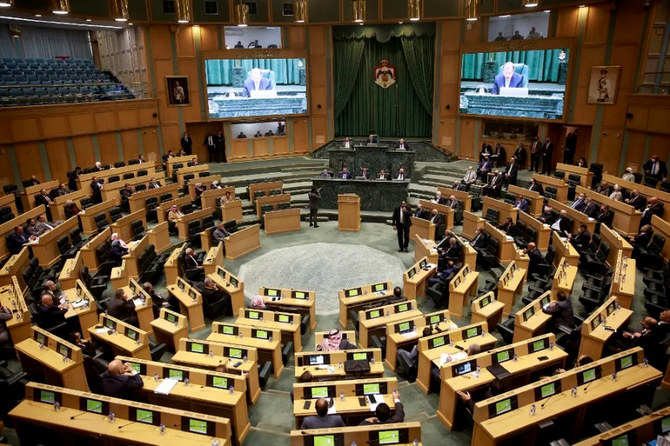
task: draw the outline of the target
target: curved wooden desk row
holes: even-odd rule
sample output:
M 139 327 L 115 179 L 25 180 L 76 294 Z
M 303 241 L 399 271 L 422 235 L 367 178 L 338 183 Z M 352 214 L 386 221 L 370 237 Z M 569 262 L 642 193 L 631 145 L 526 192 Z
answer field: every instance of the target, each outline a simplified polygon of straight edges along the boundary
M 556 341 L 553 333 L 536 337 L 478 354 L 468 358 L 443 365 L 440 369 L 441 384 L 439 405 L 437 412 L 437 416 L 451 431 L 454 427 L 459 400 L 458 392 L 471 392 L 484 389 L 490 385 L 494 380 L 502 377 L 509 383 L 524 385 L 530 381 L 531 375 L 547 370 L 563 366 L 568 355 L 565 351 L 557 347 L 551 349 L 548 347 Z M 480 372 L 476 372 L 479 366 Z
M 122 177 L 118 182 L 109 183 L 105 183 L 101 191 L 101 194 L 103 201 L 113 200 L 120 204 L 121 198 L 120 191 L 124 188 L 126 184 L 130 184 L 134 188 L 141 184 L 145 185 L 148 189 L 150 180 L 153 178 L 165 185 L 165 175 L 163 171 L 150 173 L 149 174 L 124 180 Z M 86 192 L 90 192 L 90 185 L 86 185 L 84 189 Z M 135 195 L 136 191 L 132 194 Z M 142 193 L 143 191 L 138 192 Z
M 371 378 L 380 377 L 384 374 L 384 369 L 381 354 L 381 349 L 377 348 L 371 348 L 369 349 L 301 352 L 294 355 L 295 365 L 295 373 L 296 381 L 304 372 L 309 371 L 316 381 L 329 381 L 341 379 L 346 379 L 367 377 Z M 368 360 L 370 367 L 370 372 L 347 372 L 344 367 L 344 363 L 349 360 Z
M 22 289 L 18 282 L 16 276 L 12 276 L 9 284 L 0 287 L 0 305 L 12 311 L 12 319 L 6 321 L 6 326 L 10 334 L 12 340 L 15 344 L 31 337 L 31 316 L 23 294 Z
M 477 295 L 477 289 L 479 273 L 471 268 L 469 264 L 465 263 L 459 271 L 449 283 L 449 312 L 456 317 L 462 317 L 463 312 L 463 308 L 469 306 L 469 297 Z
M 439 367 L 443 364 L 442 360 L 443 354 L 452 355 L 466 350 L 471 344 L 478 344 L 483 352 L 495 346 L 497 339 L 487 331 L 486 323 L 482 322 L 468 325 L 444 332 L 421 338 L 418 343 L 419 356 L 418 363 L 417 385 L 427 394 L 429 390 L 430 382 L 431 370 L 433 366 Z
M 21 226 L 25 225 L 27 220 L 32 218 L 36 218 L 41 215 L 45 214 L 45 205 L 41 205 L 27 211 L 4 223 L 0 224 L 0 259 L 4 259 L 10 256 L 11 254 L 6 242 L 6 236 L 13 232 L 17 226 L 21 225 Z
M 281 332 L 282 344 L 289 342 L 293 342 L 294 348 L 294 352 L 302 352 L 301 329 L 301 319 L 299 314 L 257 309 L 253 308 L 240 308 L 238 317 L 235 321 L 236 324 L 267 330 L 278 330 Z
M 342 328 L 347 328 L 348 323 L 349 311 L 353 310 L 357 311 L 362 308 L 372 304 L 376 301 L 384 300 L 393 295 L 393 283 L 390 281 L 361 286 L 354 288 L 338 290 L 339 306 L 339 322 Z
M 590 407 L 601 408 L 606 401 L 611 400 L 613 404 L 616 399 L 647 385 L 656 386 L 662 377 L 661 372 L 643 363 L 644 351 L 638 347 L 617 354 L 513 390 L 497 396 L 476 403 L 474 413 L 475 424 L 472 439 L 472 445 L 493 445 L 503 442 L 519 442 L 518 444 L 533 444 L 537 430 L 537 425 L 548 419 L 555 420 L 570 416 L 570 430 L 562 435 L 569 441 L 580 435 Z M 616 379 L 612 378 L 613 372 L 617 372 Z M 532 405 L 535 414 L 530 415 Z M 609 407 L 618 407 L 615 403 Z
M 592 234 L 594 233 L 596 224 L 595 219 L 589 217 L 585 214 L 572 208 L 572 207 L 562 202 L 560 202 L 554 199 L 550 198 L 548 201 L 548 205 L 558 212 L 565 210 L 570 218 L 573 220 L 573 225 L 572 232 L 575 233 L 580 223 L 581 224 L 585 224 L 588 231 Z
M 168 286 L 167 290 L 171 296 L 175 297 L 180 302 L 180 313 L 186 315 L 190 326 L 190 331 L 196 331 L 205 327 L 205 320 L 203 308 L 203 301 L 201 293 L 181 277 L 178 277 L 176 283 Z
M 552 231 L 549 225 L 547 225 L 538 220 L 534 216 L 522 211 L 518 211 L 518 219 L 529 227 L 536 231 L 535 239 L 533 240 L 538 248 L 543 251 L 546 251 L 549 245 L 550 238 Z
M 249 199 L 251 203 L 255 203 L 256 199 L 256 195 L 259 191 L 263 192 L 265 196 L 270 196 L 272 191 L 279 191 L 280 194 L 283 194 L 283 181 L 279 180 L 277 181 L 265 182 L 253 183 L 249 184 L 248 189 Z
M 637 234 L 640 223 L 641 216 L 641 212 L 634 209 L 634 207 L 623 202 L 614 200 L 593 190 L 578 186 L 576 188 L 576 194 L 582 193 L 591 198 L 594 202 L 609 206 L 610 210 L 614 212 L 614 217 L 612 227 L 618 231 L 628 235 L 633 235 Z
M 258 357 L 257 349 L 252 347 L 242 347 L 238 345 L 201 340 L 195 340 L 182 337 L 179 341 L 179 348 L 171 360 L 176 363 L 213 370 L 222 366 L 226 369 L 227 373 L 245 376 L 247 383 L 247 399 L 250 404 L 255 403 L 260 396 L 259 376 L 257 367 Z
M 625 258 L 622 252 L 619 252 L 614 265 L 614 272 L 610 294 L 616 297 L 619 304 L 624 308 L 630 309 L 632 305 L 632 301 L 635 294 L 635 284 L 637 271 L 636 266 L 636 260 L 629 257 Z
M 161 203 L 161 197 L 165 195 L 170 195 L 170 200 L 178 198 L 179 190 L 179 186 L 176 184 L 167 184 L 159 188 L 149 189 L 142 191 L 133 193 L 129 198 L 129 208 L 131 212 L 134 212 L 141 209 L 145 209 L 146 200 L 150 198 L 157 198 L 158 202 Z
M 471 307 L 471 323 L 485 322 L 487 324 L 489 332 L 495 329 L 497 325 L 501 320 L 505 304 L 495 299 L 494 292 L 491 291 L 473 300 Z
M 610 444 L 614 443 L 615 439 L 627 440 L 627 444 L 645 444 L 654 440 L 660 435 L 667 436 L 670 431 L 670 406 L 634 420 L 592 437 L 575 444 L 575 446 L 593 446 Z
M 291 431 L 291 446 L 338 445 L 348 445 L 354 443 L 361 445 L 370 444 L 394 444 L 400 446 L 421 446 L 421 425 L 418 421 L 409 423 L 398 423 L 375 425 L 338 428 L 303 430 L 297 430 Z
M 588 355 L 594 359 L 600 359 L 603 355 L 605 345 L 615 334 L 618 331 L 625 328 L 629 319 L 631 318 L 633 311 L 620 306 L 617 297 L 613 296 L 606 300 L 600 307 L 593 311 L 589 317 L 584 320 L 581 330 L 581 340 L 579 352 L 580 355 Z
M 448 310 L 441 310 L 431 313 L 418 315 L 408 319 L 404 319 L 387 325 L 386 330 L 386 353 L 385 364 L 392 370 L 396 370 L 397 350 L 400 348 L 410 351 L 418 343 L 419 339 L 423 337 L 423 328 L 429 326 L 435 327 L 441 331 L 445 331 L 457 328 L 456 324 L 451 321 Z
M 173 445 L 177 446 L 192 445 L 211 445 L 214 440 L 218 440 L 221 446 L 231 444 L 231 422 L 225 418 L 129 401 L 70 389 L 33 383 L 26 385 L 26 399 L 9 413 L 17 425 L 17 431 L 23 443 L 30 444 L 34 441 L 40 442 L 47 438 L 52 439 L 54 443 L 67 444 L 73 443 L 90 444 L 96 440 L 111 444 L 120 444 Z M 109 412 L 114 412 L 115 422 L 109 422 Z M 60 410 L 55 410 L 53 401 L 59 402 Z M 165 427 L 161 434 L 161 425 Z
M 115 358 L 125 362 L 130 363 L 134 370 L 142 376 L 144 385 L 140 391 L 147 399 L 150 404 L 206 414 L 230 419 L 232 428 L 232 439 L 234 444 L 241 444 L 248 433 L 250 428 L 246 398 L 246 379 L 239 375 L 218 372 L 121 356 Z M 168 395 L 154 393 L 155 389 L 168 377 L 179 381 L 172 389 Z
M 498 281 L 498 295 L 497 300 L 504 304 L 503 314 L 509 315 L 514 304 L 516 294 L 522 294 L 524 284 L 526 280 L 527 270 L 519 267 L 519 265 L 513 260 L 508 265 Z
M 197 161 L 197 157 L 196 153 L 191 155 L 181 156 L 175 156 L 165 159 L 165 163 L 168 176 L 172 176 L 174 172 L 174 164 L 183 164 L 185 167 L 189 161 L 190 162 L 194 157 Z
M 648 198 L 657 197 L 660 201 L 664 203 L 664 207 L 663 218 L 667 221 L 670 217 L 670 193 L 661 190 L 656 188 L 653 188 L 640 184 L 634 182 L 626 181 L 619 177 L 605 173 L 603 173 L 602 180 L 612 185 L 617 184 L 630 191 L 635 190 L 639 191 L 640 194 Z
M 369 399 L 368 395 L 375 395 L 373 401 L 384 402 L 394 411 L 395 403 L 392 393 L 398 388 L 397 378 L 377 378 L 373 379 L 359 379 L 339 381 L 328 381 L 313 383 L 296 383 L 293 387 L 295 397 L 293 405 L 293 412 L 295 417 L 296 429 L 300 428 L 305 417 L 317 415 L 315 407 L 316 400 L 320 398 L 332 398 L 334 410 L 342 417 L 346 424 L 350 426 L 357 425 L 365 418 L 375 416 L 374 409 L 377 405 Z
M 232 274 L 221 266 L 217 265 L 215 273 L 209 274 L 208 276 L 231 297 L 232 308 L 234 316 L 239 316 L 239 308 L 244 308 L 245 303 L 244 292 L 244 282 L 240 279 Z
M 435 275 L 437 268 L 437 258 L 435 263 L 430 262 L 427 256 L 423 256 L 413 265 L 403 273 L 403 294 L 408 299 L 416 299 L 417 296 L 424 296 L 425 294 L 426 284 L 428 279 Z M 420 240 L 424 240 L 418 234 L 413 238 Z M 417 248 L 415 248 L 416 253 Z
M 369 345 L 370 337 L 376 334 L 378 335 L 385 334 L 387 326 L 396 322 L 422 316 L 423 314 L 417 307 L 416 299 L 393 304 L 376 307 L 372 309 L 358 312 L 359 322 L 359 341 L 358 346 L 366 349 Z
M 35 196 L 40 193 L 41 189 L 46 189 L 47 192 L 49 192 L 53 189 L 59 187 L 60 182 L 56 179 L 48 181 L 33 186 L 29 186 L 24 188 L 23 192 L 20 193 L 20 197 L 23 205 L 23 209 L 27 211 L 35 207 Z
M 283 288 L 259 287 L 259 295 L 262 296 L 266 307 L 277 311 L 292 312 L 297 312 L 302 316 L 309 315 L 310 321 L 310 330 L 314 330 L 317 324 L 315 311 L 316 295 L 316 291 L 287 289 Z
M 482 216 L 487 214 L 488 209 L 493 209 L 498 211 L 498 224 L 504 223 L 508 217 L 511 218 L 514 223 L 516 223 L 519 211 L 512 205 L 503 201 L 486 196 L 482 198 L 483 205 L 482 210 Z
M 108 315 L 102 312 L 99 316 L 99 324 L 88 328 L 88 332 L 98 341 L 108 344 L 112 349 L 116 355 L 132 356 L 137 358 L 150 360 L 149 336 L 147 332 Z
M 210 175 L 198 177 L 195 181 L 191 180 L 188 184 L 188 191 L 187 196 L 194 200 L 198 197 L 195 188 L 195 184 L 200 183 L 203 188 L 210 190 L 222 190 L 220 189 L 212 189 L 213 185 L 215 181 L 219 183 L 218 185 L 220 188 L 221 184 L 220 183 L 222 179 L 221 175 L 214 175 L 210 174 Z M 212 207 L 218 207 L 217 205 Z

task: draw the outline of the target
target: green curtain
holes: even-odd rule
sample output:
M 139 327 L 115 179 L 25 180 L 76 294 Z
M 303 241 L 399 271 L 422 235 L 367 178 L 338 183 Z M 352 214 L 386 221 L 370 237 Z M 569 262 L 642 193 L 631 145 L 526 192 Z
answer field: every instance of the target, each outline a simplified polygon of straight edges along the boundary
M 220 86 L 231 86 L 233 83 L 233 67 L 238 65 L 244 68 L 247 72 L 256 67 L 263 69 L 271 69 L 275 74 L 275 83 L 278 85 L 300 85 L 300 79 L 298 61 L 306 62 L 302 59 L 218 59 L 218 60 L 206 60 L 206 75 L 207 85 Z
M 358 75 L 358 70 L 354 69 L 341 69 L 335 71 L 335 117 L 339 116 L 348 102 L 350 96 Z M 343 67 L 359 67 L 365 46 L 364 39 L 352 38 L 347 45 L 335 45 L 334 49 L 335 55 L 335 60 Z
M 517 51 L 505 52 L 464 54 L 461 69 L 461 78 L 464 80 L 483 80 L 484 68 L 485 64 L 492 56 L 498 67 L 502 66 L 505 62 L 510 61 L 514 63 L 523 63 L 529 66 L 529 81 L 542 82 L 558 82 L 559 60 L 559 56 L 561 49 L 544 50 Z
M 431 136 L 434 44 L 434 35 L 406 36 L 412 43 L 402 43 L 402 36 L 391 35 L 386 42 L 380 42 L 375 38 L 363 38 L 351 36 L 334 39 L 334 63 L 335 79 L 351 76 L 355 73 L 356 77 L 348 99 L 342 87 L 338 87 L 335 99 L 335 133 L 339 136 L 352 135 L 356 136 L 367 135 L 371 130 L 382 136 L 407 137 L 427 137 Z M 374 83 L 374 68 L 380 65 L 380 61 L 386 59 L 396 70 L 396 83 L 388 89 L 382 88 Z M 346 55 L 354 53 L 353 49 L 345 48 L 351 45 L 359 45 L 361 40 L 364 46 L 359 66 L 353 65 Z

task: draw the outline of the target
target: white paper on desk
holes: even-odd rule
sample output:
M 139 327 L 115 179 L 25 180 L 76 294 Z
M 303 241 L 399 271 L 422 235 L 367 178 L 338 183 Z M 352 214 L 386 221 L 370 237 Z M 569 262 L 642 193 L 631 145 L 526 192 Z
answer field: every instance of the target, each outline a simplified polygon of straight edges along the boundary
M 418 336 L 416 331 L 409 331 L 411 332 L 406 332 L 401 334 L 402 337 L 405 338 L 410 338 Z
M 328 412 L 329 415 L 334 414 L 338 413 L 337 412 L 335 404 L 332 405 L 334 406 L 329 407 Z
M 106 333 L 110 330 L 107 328 L 98 328 L 94 331 L 99 334 Z
M 137 298 L 136 298 L 132 300 L 134 301 L 133 302 L 135 306 L 136 307 L 140 307 L 144 305 L 144 303 L 141 299 Z
M 88 301 L 84 299 L 80 299 L 72 303 L 72 307 L 76 309 L 86 306 Z
M 591 217 L 588 217 L 588 221 L 591 222 L 591 221 L 595 221 L 595 219 Z
M 320 364 L 322 365 L 318 365 L 317 368 L 319 370 L 325 370 L 329 368 L 329 366 L 324 364 Z
M 165 395 L 169 395 L 171 391 L 179 381 L 174 379 L 168 378 L 166 378 L 155 388 L 154 393 L 156 394 Z
M 453 361 L 459 361 L 467 358 L 468 357 L 467 352 L 463 351 L 451 355 Z
M 565 237 L 559 237 L 560 239 L 563 243 L 567 243 L 568 241 L 569 240 Z
M 440 356 L 440 365 L 443 365 L 451 361 L 451 357 L 450 355 L 446 353 L 442 353 Z
M 550 225 L 549 225 L 545 223 L 544 225 L 543 223 L 543 228 L 546 228 L 544 229 L 549 228 L 550 228 Z
M 508 241 L 512 241 L 514 240 L 513 237 L 509 236 L 506 236 L 506 240 Z

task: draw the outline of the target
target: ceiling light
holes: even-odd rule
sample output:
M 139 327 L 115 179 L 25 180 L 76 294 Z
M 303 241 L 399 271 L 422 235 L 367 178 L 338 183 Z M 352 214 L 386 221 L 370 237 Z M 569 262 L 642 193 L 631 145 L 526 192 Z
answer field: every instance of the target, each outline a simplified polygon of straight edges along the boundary
M 35 14 L 35 17 L 42 17 L 42 15 L 40 14 Z
M 0 0 L 0 7 L 9 7 L 13 6 L 14 2 L 14 0 Z
M 191 22 L 191 9 L 190 0 L 175 0 L 175 10 L 176 14 L 177 22 L 183 24 Z
M 88 18 L 84 20 L 87 22 L 91 22 L 93 20 L 89 18 Z
M 249 6 L 243 3 L 239 3 L 235 5 L 235 19 L 238 27 L 246 27 L 249 22 Z
M 408 17 L 410 21 L 419 21 L 421 18 L 421 0 L 408 0 Z
M 352 13 L 353 21 L 357 23 L 361 23 L 365 21 L 366 15 L 366 0 L 353 0 L 352 5 Z
M 299 0 L 294 2 L 294 21 L 297 23 L 305 23 L 307 20 L 307 0 Z
M 124 22 L 128 21 L 129 17 L 128 6 L 128 0 L 111 0 L 110 5 L 111 17 L 116 21 L 120 22 Z
M 465 5 L 466 21 L 475 21 L 479 20 L 480 10 L 480 0 L 465 0 Z
M 52 13 L 59 15 L 65 15 L 70 13 L 70 7 L 69 0 L 50 0 L 51 8 Z
M 524 7 L 530 8 L 539 6 L 539 0 L 522 0 L 522 3 Z

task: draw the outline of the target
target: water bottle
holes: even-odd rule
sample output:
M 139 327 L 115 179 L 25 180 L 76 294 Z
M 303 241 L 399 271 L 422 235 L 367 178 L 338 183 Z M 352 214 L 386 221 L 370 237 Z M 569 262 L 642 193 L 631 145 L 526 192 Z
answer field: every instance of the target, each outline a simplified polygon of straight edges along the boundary
M 577 395 L 577 388 L 578 387 L 574 386 L 571 391 L 571 395 L 572 397 L 576 397 Z
M 344 392 L 341 392 L 340 395 L 340 400 L 343 401 L 345 400 L 345 396 Z
M 63 362 L 67 362 L 67 355 L 63 354 L 62 353 L 62 358 Z
M 154 373 L 154 381 L 158 382 L 157 381 L 159 380 L 159 376 L 158 373 Z
M 531 404 L 530 409 L 530 415 L 533 416 L 534 416 L 536 411 L 536 407 L 535 404 Z
M 649 361 L 647 360 L 649 359 L 645 357 L 643 360 L 643 367 L 648 367 Z
M 552 351 L 554 347 L 554 343 L 552 342 L 550 342 L 549 345 L 549 350 Z
M 221 443 L 220 442 L 218 439 L 216 439 L 212 441 L 211 446 L 220 446 Z
M 516 362 L 517 362 L 518 358 L 518 355 L 515 353 L 513 357 L 513 361 Z
M 212 358 L 213 358 L 214 355 L 212 350 L 210 350 L 209 353 L 209 357 Z
M 230 395 L 233 395 L 235 391 L 234 392 L 234 388 L 231 384 L 231 386 L 229 386 L 229 391 Z
M 390 312 L 388 309 L 385 314 L 387 318 L 388 317 L 390 316 Z
M 189 378 L 185 378 L 184 380 L 184 384 L 185 386 L 189 386 L 190 383 Z
M 375 363 L 375 359 L 373 355 L 370 360 L 370 362 L 373 366 Z
M 338 365 L 338 369 L 341 370 L 343 369 L 343 365 L 342 362 L 339 362 Z
M 246 363 L 247 361 L 247 356 L 245 356 L 247 355 L 243 356 L 243 362 Z
M 617 372 L 615 370 L 612 374 L 612 381 L 616 381 L 617 376 Z
M 114 423 L 116 418 L 115 417 L 115 413 L 110 411 L 108 417 L 108 419 L 110 423 Z
M 59 402 L 57 401 L 55 401 L 53 405 L 55 411 L 59 411 L 61 407 Z
M 419 444 L 419 443 L 418 439 L 414 439 L 413 442 L 413 446 L 418 446 Z
M 351 446 L 357 446 L 357 442 L 356 441 L 352 441 Z
M 165 425 L 161 423 L 160 426 L 160 435 L 165 435 L 166 431 Z

